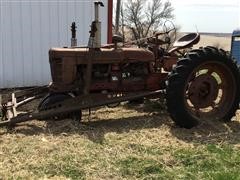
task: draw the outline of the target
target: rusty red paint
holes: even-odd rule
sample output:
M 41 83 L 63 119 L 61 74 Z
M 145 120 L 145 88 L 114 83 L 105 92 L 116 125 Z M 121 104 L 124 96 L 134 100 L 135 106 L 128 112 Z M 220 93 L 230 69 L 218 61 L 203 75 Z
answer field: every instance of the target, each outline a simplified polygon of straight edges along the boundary
M 108 34 L 107 43 L 112 43 L 112 21 L 113 7 L 113 0 L 108 0 Z

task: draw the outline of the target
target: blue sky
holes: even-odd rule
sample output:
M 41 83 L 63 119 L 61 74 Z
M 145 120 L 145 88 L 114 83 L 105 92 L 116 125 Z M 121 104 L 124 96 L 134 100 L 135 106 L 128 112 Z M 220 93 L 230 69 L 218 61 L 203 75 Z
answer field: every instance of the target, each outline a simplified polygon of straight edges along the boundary
M 235 29 L 240 26 L 240 0 L 170 0 L 174 8 L 175 20 L 176 24 L 180 25 L 182 31 L 186 32 L 195 31 L 197 28 L 199 32 L 214 32 L 231 33 Z

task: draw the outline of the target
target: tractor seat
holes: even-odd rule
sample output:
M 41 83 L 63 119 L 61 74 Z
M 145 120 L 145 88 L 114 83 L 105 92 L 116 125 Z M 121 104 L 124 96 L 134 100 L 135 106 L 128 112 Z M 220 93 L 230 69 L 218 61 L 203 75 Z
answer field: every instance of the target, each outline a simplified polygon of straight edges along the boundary
M 196 44 L 200 41 L 200 34 L 198 33 L 191 33 L 186 35 L 185 35 L 180 38 L 176 41 L 174 42 L 173 47 L 169 52 L 170 53 L 177 50 L 185 48 L 190 47 Z

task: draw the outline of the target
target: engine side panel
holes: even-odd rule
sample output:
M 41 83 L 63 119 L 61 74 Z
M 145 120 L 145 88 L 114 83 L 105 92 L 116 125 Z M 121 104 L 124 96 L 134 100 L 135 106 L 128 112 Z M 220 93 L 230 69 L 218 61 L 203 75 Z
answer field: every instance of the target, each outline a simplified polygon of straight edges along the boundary
M 150 62 L 154 61 L 154 56 L 152 52 L 144 49 L 134 48 L 111 49 L 105 48 L 100 49 L 95 51 L 90 55 L 87 48 L 54 48 L 49 50 L 49 58 L 51 69 L 51 73 L 53 82 L 51 86 L 52 90 L 57 92 L 70 91 L 77 86 L 84 86 L 84 77 L 86 66 L 91 57 L 93 64 L 93 75 L 92 80 L 93 82 L 101 76 L 101 71 L 104 70 L 96 70 L 96 67 L 107 66 L 108 72 L 103 72 L 102 73 L 108 73 L 109 75 L 105 75 L 102 77 L 106 76 L 102 83 L 98 83 L 101 81 L 97 81 L 95 85 L 93 84 L 92 86 L 94 90 L 102 89 L 106 86 L 119 88 L 119 86 L 115 86 L 116 82 L 111 82 L 111 75 L 110 73 L 111 69 L 111 65 L 116 65 L 120 67 L 121 65 L 142 62 L 140 63 L 150 64 Z M 140 80 L 141 87 L 145 87 L 143 80 Z M 133 79 L 129 79 L 130 83 L 127 83 L 127 86 L 131 86 L 130 85 L 132 80 L 134 84 Z M 122 75 L 121 72 L 117 72 L 121 74 L 118 78 L 120 80 Z M 127 82 L 126 78 L 123 83 Z M 135 67 L 140 70 L 142 68 Z M 100 73 L 100 76 L 95 75 Z M 136 86 L 139 83 L 135 82 Z

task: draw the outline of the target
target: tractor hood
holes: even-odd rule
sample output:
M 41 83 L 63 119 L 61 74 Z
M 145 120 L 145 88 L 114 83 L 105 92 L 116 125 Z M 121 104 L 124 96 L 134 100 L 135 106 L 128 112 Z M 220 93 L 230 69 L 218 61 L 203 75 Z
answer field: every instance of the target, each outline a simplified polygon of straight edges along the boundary
M 150 51 L 145 49 L 135 48 L 123 48 L 119 49 L 109 48 L 102 48 L 100 49 L 96 49 L 91 56 L 92 58 L 93 56 L 93 63 L 99 64 L 106 63 L 112 63 L 116 62 L 117 63 L 123 61 L 131 61 L 129 62 L 141 61 L 145 62 L 150 61 L 154 61 L 154 54 Z M 55 58 L 59 59 L 65 58 L 74 60 L 78 64 L 87 64 L 87 59 L 89 59 L 89 49 L 87 48 L 50 48 L 49 53 L 50 61 Z

